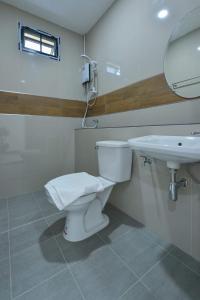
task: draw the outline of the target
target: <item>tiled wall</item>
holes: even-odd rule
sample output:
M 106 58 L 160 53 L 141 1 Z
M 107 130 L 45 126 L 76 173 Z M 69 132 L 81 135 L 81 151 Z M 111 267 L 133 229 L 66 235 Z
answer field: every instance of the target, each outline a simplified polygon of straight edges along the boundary
M 80 71 L 82 61 L 80 57 L 83 45 L 83 39 L 81 35 L 77 34 L 27 13 L 6 4 L 0 3 L 0 38 L 1 42 L 0 53 L 0 90 L 24 93 L 35 95 L 53 97 L 67 99 L 78 99 L 82 100 L 82 87 L 80 83 L 81 74 Z M 22 53 L 18 49 L 18 23 L 19 21 L 28 26 L 45 31 L 60 37 L 61 39 L 61 60 L 60 62 L 44 57 Z
M 81 60 L 80 55 L 82 51 L 83 40 L 81 36 L 77 34 L 8 5 L 1 3 L 0 4 L 0 38 L 1 42 L 0 53 L 0 90 L 43 96 L 67 99 L 78 99 L 82 100 L 82 87 L 80 83 L 80 72 Z M 74 128 L 80 127 L 80 118 L 73 118 L 51 117 L 23 115 L 6 115 L 0 114 L 0 199 L 40 190 L 48 180 L 65 173 L 69 173 L 74 171 Z M 44 57 L 22 53 L 18 49 L 18 21 L 22 21 L 24 25 L 43 30 L 61 37 L 61 62 L 54 61 Z M 53 109 L 56 109 L 56 104 L 49 101 L 52 106 L 46 107 L 47 112 Z M 27 108 L 26 98 L 23 103 L 24 107 Z M 10 99 L 11 104 L 16 101 Z M 35 108 L 39 110 L 37 106 L 38 101 Z M 9 107 L 8 97 L 7 103 Z
M 14 115 L 0 115 L 0 199 L 32 192 L 42 189 L 43 185 L 49 180 L 57 176 L 72 172 L 74 172 L 74 128 L 80 127 L 80 118 L 49 117 Z
M 117 0 L 111 7 L 87 35 L 87 50 L 89 55 L 98 62 L 99 78 L 99 93 L 103 94 L 161 73 L 163 73 L 163 60 L 170 35 L 178 22 L 185 14 L 200 5 L 199 0 L 166 0 L 162 1 L 148 0 Z M 164 8 L 169 10 L 169 17 L 161 20 L 157 17 L 157 13 Z M 111 67 L 116 68 L 116 72 L 120 67 L 120 73 L 114 74 L 109 73 L 107 67 Z
M 149 165 L 144 166 L 143 161 L 138 155 L 134 155 L 133 169 L 131 181 L 116 185 L 109 200 L 117 207 L 144 224 L 165 239 L 172 242 L 183 250 L 200 260 L 200 242 L 199 238 L 200 218 L 200 165 L 183 165 L 178 173 L 178 178 L 185 177 L 188 181 L 188 188 L 179 190 L 179 199 L 176 204 L 168 200 L 169 172 L 164 162 L 154 160 L 151 166 Z M 174 135 L 189 135 L 193 131 L 200 128 L 200 124 L 194 125 L 148 126 L 135 127 L 111 128 L 80 130 L 76 130 L 75 144 L 76 154 L 76 171 L 86 171 L 94 175 L 98 175 L 97 156 L 95 148 L 95 142 L 99 140 L 107 140 L 111 139 L 124 140 L 135 137 L 153 134 Z

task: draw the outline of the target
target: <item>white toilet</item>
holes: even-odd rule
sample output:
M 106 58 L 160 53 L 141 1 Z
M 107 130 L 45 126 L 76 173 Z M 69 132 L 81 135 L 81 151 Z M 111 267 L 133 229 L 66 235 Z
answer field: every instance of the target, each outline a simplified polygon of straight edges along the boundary
M 102 213 L 102 211 L 109 197 L 114 185 L 117 183 L 124 182 L 130 180 L 131 175 L 132 157 L 132 152 L 129 147 L 127 142 L 121 141 L 100 141 L 96 143 L 96 147 L 98 156 L 98 164 L 100 177 L 92 177 L 99 180 L 103 187 L 103 191 L 83 195 L 63 209 L 66 211 L 66 221 L 63 233 L 64 238 L 69 241 L 81 241 L 98 232 L 109 224 L 109 220 L 108 216 Z M 53 197 L 51 197 L 47 189 L 48 200 L 53 204 L 55 204 Z M 76 182 L 77 186 L 78 182 Z M 80 179 L 80 172 L 79 177 Z

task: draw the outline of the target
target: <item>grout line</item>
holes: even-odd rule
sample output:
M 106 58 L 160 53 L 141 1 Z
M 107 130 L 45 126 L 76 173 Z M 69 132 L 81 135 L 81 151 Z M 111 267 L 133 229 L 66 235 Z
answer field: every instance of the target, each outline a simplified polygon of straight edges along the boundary
M 24 226 L 33 224 L 37 222 L 38 221 L 44 220 L 46 217 L 49 217 L 61 214 L 61 212 L 57 212 L 59 213 L 55 213 L 47 216 L 43 216 L 39 218 L 29 222 L 25 223 L 21 225 L 16 226 L 12 228 L 8 228 L 8 230 L 3 232 L 2 233 L 10 231 L 17 229 L 18 229 Z
M 83 300 L 86 300 L 79 285 L 79 284 L 74 275 L 65 257 L 62 249 L 59 244 L 55 235 L 54 234 L 53 239 L 54 239 L 59 250 L 66 265 L 66 267 L 65 267 L 69 272 L 72 278 L 73 279 L 76 286 L 79 291 L 80 294 Z M 48 227 L 49 225 L 48 223 L 45 218 L 45 221 L 47 225 Z
M 124 265 L 125 265 L 132 274 L 138 279 L 139 279 L 139 277 L 128 265 L 119 255 L 120 254 L 116 253 L 110 245 L 105 243 L 105 242 L 97 232 L 97 234 L 98 236 L 103 243 L 108 246 L 108 248 L 112 251 L 114 255 L 118 257 L 118 258 L 123 264 Z
M 63 269 L 55 273 L 51 276 L 45 279 L 39 283 L 35 285 L 31 288 L 25 291 L 19 295 L 15 296 L 17 297 L 12 298 L 13 300 L 17 299 L 33 290 L 37 287 L 38 287 L 47 282 L 61 273 L 66 271 L 66 267 L 63 268 Z M 53 235 L 48 239 L 46 240 L 53 239 L 51 240 L 55 239 Z M 31 246 L 30 247 L 24 250 L 25 252 L 28 249 L 29 249 L 34 246 L 35 246 L 35 244 Z M 45 219 L 44 217 L 43 219 L 49 228 L 49 225 Z M 21 253 L 17 253 L 19 254 L 23 253 L 23 251 L 19 252 Z M 44 242 L 46 241 L 45 239 Z
M 7 230 L 0 232 L 0 236 L 2 234 L 8 233 L 9 230 L 7 228 Z
M 40 212 L 41 211 L 42 213 L 42 209 L 41 206 L 39 202 L 40 202 L 36 196 L 33 195 L 36 193 L 31 193 L 31 196 L 34 202 L 38 208 Z
M 166 257 L 170 255 L 170 254 L 168 251 L 164 256 L 153 265 L 141 276 L 139 281 L 143 281 L 141 280 L 149 273 L 159 264 L 160 264 L 160 262 L 164 260 Z
M 48 227 L 49 227 L 48 221 L 46 220 L 49 216 L 53 216 L 61 214 L 61 212 L 55 213 L 51 215 L 41 217 L 41 218 L 25 224 L 18 226 L 14 228 L 10 229 L 10 216 L 8 206 L 8 199 L 7 202 L 7 206 L 8 226 L 8 230 L 1 233 L 8 232 L 9 254 L 9 258 L 10 280 L 10 289 L 11 299 L 16 299 L 20 298 L 20 297 L 53 278 L 66 270 L 68 270 L 72 277 L 78 290 L 79 290 L 81 296 L 83 300 L 86 300 L 80 287 L 78 282 L 75 277 L 72 271 L 70 266 L 65 258 L 63 251 L 59 244 L 57 240 L 56 235 L 51 235 L 53 236 L 49 237 L 54 239 L 66 265 L 62 270 L 54 274 L 50 277 L 44 280 L 30 289 L 17 296 L 13 298 L 12 291 L 12 281 L 11 254 L 10 231 L 20 228 L 24 226 L 29 225 L 41 220 L 44 220 Z M 112 247 L 112 243 L 109 245 L 99 233 L 96 234 L 99 238 L 112 252 L 123 264 L 137 279 L 133 284 L 128 287 L 128 289 L 117 299 L 120 299 L 132 288 L 138 283 L 141 283 L 147 290 L 151 292 L 150 288 L 142 281 L 145 276 L 149 273 L 163 260 L 167 257 L 173 257 L 193 273 L 199 277 L 200 277 L 200 273 L 197 272 L 191 268 L 179 258 L 173 254 L 173 248 L 168 249 L 165 254 L 140 277 L 130 268 L 126 262 Z M 160 244 L 156 241 L 155 244 L 161 249 L 165 250 L 165 247 Z M 152 239 L 151 236 L 148 236 L 148 233 L 144 232 L 145 237 L 153 241 L 153 237 Z M 127 234 L 130 231 L 128 231 L 122 234 L 123 235 Z M 120 234 L 119 240 L 121 238 Z
M 43 216 L 39 218 L 34 220 L 27 223 L 22 224 L 14 227 L 10 228 L 10 225 L 8 231 L 12 231 L 13 230 L 18 229 L 27 225 L 29 225 L 34 224 L 34 223 L 43 219 L 45 218 Z
M 67 271 L 66 270 L 65 268 L 61 270 L 53 274 L 53 275 L 39 283 L 35 285 L 31 288 L 27 290 L 13 298 L 12 298 L 13 300 L 18 299 L 24 295 L 30 292 L 36 288 L 39 287 L 45 283 L 49 281 L 63 272 Z
M 138 280 L 131 285 L 129 287 L 125 292 L 122 292 L 124 293 L 120 295 L 118 299 L 120 299 L 118 300 L 122 299 L 122 297 L 126 295 L 129 291 L 139 283 L 139 280 Z
M 188 265 L 187 264 L 182 261 L 184 260 L 182 260 L 172 253 L 169 253 L 169 257 L 170 256 L 174 258 L 188 269 L 193 273 L 199 277 L 200 277 L 200 273 L 197 272 Z
M 41 201 L 38 200 L 41 200 L 36 197 L 38 196 L 35 196 L 35 193 L 32 193 L 32 196 L 38 207 L 42 214 L 43 214 L 43 210 L 41 205 Z M 62 211 L 57 210 L 59 211 L 57 212 L 55 212 L 47 216 L 43 215 L 43 217 L 46 217 L 61 213 Z M 46 197 L 45 201 L 46 200 L 48 204 L 49 202 L 47 198 Z M 56 207 L 52 205 L 53 209 L 54 208 Z
M 132 229 L 131 228 L 129 229 L 125 232 L 121 233 L 120 236 L 116 237 L 115 240 L 115 241 L 119 241 L 120 239 L 126 235 L 131 232 Z M 108 242 L 111 242 L 106 240 L 107 236 L 106 236 L 105 240 L 104 237 L 99 234 L 99 232 L 96 233 L 97 235 L 101 240 L 102 241 L 106 244 L 108 244 Z
M 53 241 L 53 235 L 41 241 L 37 242 L 36 242 L 33 244 L 29 246 L 24 249 L 21 250 L 16 253 L 14 253 L 13 252 L 12 257 L 16 257 L 22 254 L 28 250 L 29 250 L 37 245 L 41 246 L 41 244 L 46 242 L 52 239 Z
M 152 271 L 152 269 L 153 269 L 165 258 L 169 255 L 170 255 L 170 251 L 169 251 L 158 261 L 149 269 L 140 277 L 138 277 L 138 280 L 125 291 L 119 298 L 120 299 L 132 289 L 135 285 L 139 283 L 143 285 L 150 293 L 151 291 L 151 290 L 142 280 L 148 273 Z M 162 247 L 159 248 L 163 249 Z M 158 246 L 160 246 L 159 244 Z
M 11 245 L 10 234 L 10 230 L 8 230 L 8 244 L 9 250 L 8 248 L 9 256 L 9 264 L 10 280 L 10 295 L 11 299 L 13 299 L 12 288 L 12 274 L 11 259 Z M 7 211 L 8 225 L 8 229 L 10 226 L 10 218 L 8 204 L 8 200 L 6 200 L 7 206 Z
M 156 267 L 163 259 L 170 255 L 171 254 L 167 253 L 162 257 L 163 258 L 158 261 L 149 269 L 140 277 L 139 277 L 137 281 L 125 291 L 123 295 L 121 295 L 119 299 L 127 293 L 129 293 L 127 292 L 137 284 L 139 283 L 143 285 L 149 292 L 152 292 L 150 288 L 141 280 Z
M 72 279 L 73 279 L 76 286 L 79 291 L 80 294 L 83 300 L 86 300 L 82 291 L 79 284 L 72 271 L 71 268 L 66 260 L 62 250 L 58 242 L 57 241 L 56 237 L 55 236 L 55 240 L 60 251 L 66 264 L 66 270 L 67 268 L 69 272 L 72 277 Z
M 142 282 L 142 279 L 150 272 L 164 259 L 169 255 L 171 250 L 167 251 L 166 254 L 153 265 L 140 277 L 131 269 L 128 265 L 119 255 L 119 254 L 114 251 L 111 246 L 108 245 L 108 246 L 111 250 L 121 261 L 129 270 L 134 275 L 135 275 L 138 280 L 136 281 L 137 283 Z M 98 235 L 100 239 L 104 242 L 102 238 Z M 162 247 L 161 247 L 158 243 L 158 246 L 162 249 L 164 248 Z M 149 289 L 144 283 L 144 285 L 149 291 Z M 130 288 L 129 286 L 128 290 Z
M 148 290 L 146 291 L 150 291 L 148 292 L 152 293 L 151 289 L 141 280 L 138 282 L 142 285 L 143 285 L 144 288 Z
M 69 270 L 69 268 L 66 262 L 66 260 L 62 251 L 59 244 L 58 243 L 55 236 L 50 237 L 55 241 L 58 248 L 59 248 L 60 254 L 61 254 L 63 259 L 65 263 L 65 265 L 63 269 L 55 273 L 51 276 L 39 283 L 35 285 L 31 288 L 27 290 L 13 298 L 14 297 L 10 298 L 14 300 L 17 299 L 18 299 L 24 295 L 30 292 L 36 288 L 40 286 L 49 281 L 63 272 L 65 272 L 67 270 L 69 271 L 72 277 L 74 279 L 74 278 L 73 274 L 71 274 L 71 270 Z M 81 291 L 77 283 L 76 284 L 76 280 L 74 280 L 76 285 L 83 299 L 84 300 L 85 300 L 84 296 L 83 296 Z M 47 225 L 49 226 L 49 225 L 45 219 L 44 219 Z

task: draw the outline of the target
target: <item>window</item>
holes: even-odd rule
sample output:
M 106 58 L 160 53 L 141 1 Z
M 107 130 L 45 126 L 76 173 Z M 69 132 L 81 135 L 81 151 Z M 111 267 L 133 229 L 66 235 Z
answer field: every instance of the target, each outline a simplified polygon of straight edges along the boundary
M 109 73 L 113 75 L 120 76 L 121 72 L 120 70 L 120 66 L 115 65 L 110 63 L 107 63 L 106 68 L 107 73 Z
M 60 42 L 60 38 L 58 38 L 52 35 L 42 31 L 33 29 L 29 27 L 25 26 L 22 26 L 19 22 L 19 49 L 22 51 L 28 52 L 45 56 L 56 60 L 60 60 L 59 51 Z

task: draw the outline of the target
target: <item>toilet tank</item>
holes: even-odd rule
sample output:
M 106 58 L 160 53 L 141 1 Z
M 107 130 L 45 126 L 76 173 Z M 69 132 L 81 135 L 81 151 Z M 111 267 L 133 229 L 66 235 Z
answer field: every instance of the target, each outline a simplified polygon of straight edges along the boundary
M 129 147 L 128 142 L 122 141 L 98 141 L 97 143 L 96 141 L 96 145 L 98 156 L 98 162 L 99 172 L 100 176 L 107 179 L 117 183 L 118 182 L 122 182 L 130 180 L 131 175 L 132 161 L 132 152 L 130 148 Z

